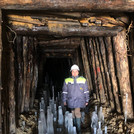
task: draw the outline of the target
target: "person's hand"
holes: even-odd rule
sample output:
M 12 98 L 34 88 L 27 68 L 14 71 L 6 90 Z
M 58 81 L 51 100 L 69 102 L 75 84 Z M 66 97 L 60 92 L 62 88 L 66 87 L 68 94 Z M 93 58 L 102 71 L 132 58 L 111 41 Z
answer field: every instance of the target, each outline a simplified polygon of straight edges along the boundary
M 88 104 L 89 103 L 86 103 L 86 107 Z
M 65 107 L 67 105 L 65 101 L 64 104 Z

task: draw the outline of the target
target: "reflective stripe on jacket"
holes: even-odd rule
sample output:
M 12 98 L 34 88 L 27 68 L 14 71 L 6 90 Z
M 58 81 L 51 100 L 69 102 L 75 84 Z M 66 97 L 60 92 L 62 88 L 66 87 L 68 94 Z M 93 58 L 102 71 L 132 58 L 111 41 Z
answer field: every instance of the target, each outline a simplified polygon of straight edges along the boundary
M 66 78 L 63 85 L 63 93 L 62 91 L 63 97 L 63 102 L 67 102 L 68 107 L 71 108 L 83 108 L 85 107 L 85 103 L 89 101 L 89 92 L 86 79 L 85 78 L 80 76 L 81 77 L 74 77 Z

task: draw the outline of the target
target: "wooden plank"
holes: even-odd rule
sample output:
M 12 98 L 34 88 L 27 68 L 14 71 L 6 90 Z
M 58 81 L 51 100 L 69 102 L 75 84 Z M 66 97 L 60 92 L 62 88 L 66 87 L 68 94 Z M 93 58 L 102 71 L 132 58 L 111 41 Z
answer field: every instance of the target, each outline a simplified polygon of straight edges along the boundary
M 80 12 L 87 11 L 89 12 L 94 11 L 98 11 L 107 12 L 111 11 L 118 12 L 125 12 L 123 11 L 133 12 L 134 10 L 134 1 L 132 0 L 125 0 L 127 1 L 121 0 L 112 0 L 114 1 L 109 0 L 103 1 L 105 0 L 83 0 L 73 0 L 69 1 L 63 0 L 52 0 L 54 1 L 48 0 L 47 1 L 41 0 L 28 0 L 24 1 L 16 0 L 9 1 L 11 0 L 1 0 L 0 3 L 1 7 L 4 9 L 13 9 L 33 10 L 44 10 L 49 11 L 47 10 L 60 11 L 82 11 Z
M 72 49 L 78 48 L 79 44 L 80 44 L 80 40 L 73 40 L 69 39 L 65 38 L 67 39 L 58 40 L 46 41 L 42 41 L 38 42 L 39 46 L 42 50 L 43 49 L 53 48 L 51 49 L 56 48 L 57 50 L 57 48 L 61 49 L 59 48 L 69 49 L 73 48 Z
M 60 46 L 64 45 L 68 45 L 68 44 L 72 45 L 76 45 L 80 44 L 80 38 L 64 38 L 66 39 L 62 39 L 47 41 L 39 41 L 38 43 L 39 45 L 50 46 L 54 46 L 59 45 L 57 46 L 61 45 Z
M 31 93 L 30 104 L 30 108 L 33 108 L 35 96 L 36 94 L 37 85 L 38 81 L 38 68 L 37 63 L 34 63 L 33 70 L 33 77 L 31 83 Z
M 108 93 L 107 88 L 106 81 L 104 73 L 104 69 L 103 62 L 101 55 L 99 46 L 102 44 L 99 44 L 98 38 L 95 38 L 96 49 L 99 63 L 99 70 L 102 77 L 102 82 L 105 94 L 106 99 L 109 101 L 109 99 L 107 95 L 108 95 L 107 91 Z
M 33 38 L 31 37 L 28 38 L 27 47 L 27 52 L 25 53 L 28 53 L 24 56 L 26 56 L 26 83 L 25 88 L 26 86 L 25 97 L 24 109 L 27 113 L 29 111 L 30 97 L 31 82 L 31 80 L 33 76 L 32 77 L 33 72 L 32 74 L 33 68 L 32 70 L 33 66 L 33 52 L 32 54 L 33 50 Z
M 7 43 L 6 41 L 8 40 L 5 40 L 5 45 L 3 45 L 3 48 L 2 57 L 3 55 L 2 59 L 3 57 L 2 66 L 2 73 L 1 71 L 2 75 L 2 82 L 3 90 L 1 91 L 2 93 L 1 92 L 2 99 L 2 103 L 3 101 L 2 106 L 2 115 L 3 123 L 2 130 L 3 128 L 2 133 L 3 134 L 3 133 L 5 134 L 9 133 L 9 85 L 8 87 L 9 83 L 8 85 L 9 78 L 9 74 L 10 66 L 9 67 L 10 63 L 9 62 L 10 57 L 9 53 L 10 54 L 9 48 L 7 48 Z
M 131 65 L 130 71 L 130 75 L 132 90 L 132 94 L 134 94 L 134 31 L 132 28 L 129 34 L 128 41 L 129 47 L 128 45 L 129 52 L 128 52 L 130 60 L 130 67 Z M 132 20 L 133 21 L 134 21 L 133 17 Z M 133 108 L 134 110 L 134 107 Z
M 16 128 L 15 113 L 16 113 L 15 110 L 15 84 L 14 86 L 15 81 L 14 68 L 14 53 L 12 47 L 13 44 L 9 44 L 11 48 L 10 51 L 10 64 L 9 79 L 9 84 L 8 82 L 9 86 L 9 133 L 11 134 L 15 134 L 16 132 Z
M 42 12 L 32 11 L 34 12 L 27 11 L 27 13 L 26 15 L 24 10 L 24 12 L 17 12 L 14 10 L 10 11 L 6 10 L 8 21 L 13 22 L 21 22 L 26 24 L 26 23 L 38 25 L 48 25 L 49 22 L 55 22 L 74 25 L 78 25 L 82 24 L 86 22 L 87 24 L 91 26 L 93 24 L 99 25 L 97 23 L 97 21 L 101 21 L 101 26 L 107 26 L 105 25 L 113 26 L 111 25 L 121 26 L 125 26 L 125 24 L 129 24 L 129 18 L 126 14 L 122 13 L 114 14 L 116 13 L 99 13 L 101 12 L 93 13 L 87 12 L 83 13 L 79 12 L 56 12 L 48 11 Z
M 26 89 L 26 75 L 27 71 L 26 73 L 27 67 L 27 47 L 28 37 L 23 36 L 23 73 L 22 71 L 23 75 L 23 88 L 22 99 L 21 112 L 24 112 L 25 105 L 25 101 Z
M 123 110 L 124 116 L 126 111 L 127 111 L 127 117 L 128 119 L 132 119 L 133 117 L 133 107 L 132 103 L 133 104 L 130 84 L 130 80 L 128 61 L 127 53 L 126 36 L 126 31 L 125 28 L 122 32 L 118 33 L 118 35 L 113 38 L 113 39 L 115 54 L 116 61 L 117 73 L 120 89 L 122 100 Z M 127 107 L 126 104 L 126 94 L 128 95 L 127 102 Z
M 50 49 L 54 50 L 53 49 L 59 50 L 57 49 L 63 49 L 63 51 L 65 50 L 69 50 L 73 49 L 71 50 L 75 49 L 75 51 L 78 47 L 78 45 L 72 45 L 72 46 L 69 44 L 65 44 L 67 45 L 60 44 L 56 46 L 52 44 L 52 45 L 45 46 L 43 45 L 44 46 L 40 45 L 39 46 L 38 48 L 43 50 L 44 49 L 48 49 L 46 50 Z
M 95 60 L 95 56 L 93 47 L 93 43 L 92 40 L 94 39 L 90 38 L 89 39 L 88 41 L 87 39 L 87 50 L 89 55 L 90 53 L 90 58 L 92 59 L 88 61 L 90 61 L 90 66 L 92 66 L 92 71 L 91 72 L 93 87 L 93 92 L 95 92 L 96 98 L 99 102 L 100 101 L 99 96 L 99 89 L 97 79 L 98 75 L 97 77 L 97 69 Z
M 114 101 L 113 90 L 112 92 L 111 82 L 108 70 L 108 67 L 106 61 L 106 52 L 105 45 L 103 39 L 103 37 L 99 37 L 100 46 L 98 47 L 100 47 L 100 51 L 102 60 L 102 63 L 104 68 L 104 72 L 103 73 L 106 80 L 106 85 L 107 91 L 108 101 L 109 101 L 111 106 L 111 110 L 115 110 L 116 108 Z
M 97 76 L 97 82 L 98 86 L 97 84 L 99 92 L 100 100 L 101 103 L 105 103 L 106 101 L 105 93 L 103 84 L 102 80 L 102 76 L 101 72 L 100 67 L 98 56 L 97 49 L 96 45 L 95 38 L 93 38 L 93 47 L 95 58 L 96 69 L 97 71 L 96 70 Z
M 69 25 L 73 25 L 80 26 L 80 24 L 79 20 L 75 20 L 67 18 L 59 18 L 56 16 L 50 17 L 42 16 L 44 17 L 39 16 L 41 17 L 32 16 L 20 15 L 9 14 L 8 16 L 7 14 L 8 21 L 12 23 L 20 23 L 31 24 L 41 26 L 48 25 L 50 23 L 62 24 Z
M 74 54 L 70 53 L 51 53 L 47 52 L 47 54 L 45 51 L 44 55 L 45 57 L 50 58 L 73 58 Z
M 104 41 L 105 41 L 105 44 L 107 52 L 107 66 L 108 64 L 107 73 L 110 78 L 111 76 L 111 82 L 113 90 L 114 97 L 115 101 L 116 111 L 119 113 L 121 113 L 121 107 L 119 99 L 119 93 L 117 81 L 115 71 L 114 61 L 113 50 L 112 46 L 111 37 L 106 37 Z
M 123 28 L 118 26 L 112 27 L 93 26 L 89 27 L 75 26 L 71 26 L 59 24 L 53 24 L 48 26 L 43 26 L 37 27 L 39 26 L 35 27 L 37 26 L 31 28 L 20 26 L 11 26 L 12 29 L 17 33 L 23 35 L 47 35 L 45 34 L 50 35 L 52 35 L 64 37 L 68 37 L 76 35 L 75 36 L 75 37 L 78 36 L 113 36 L 117 35 L 118 32 L 122 31 Z
M 16 92 L 15 90 L 16 94 L 16 125 L 18 128 L 19 122 L 19 116 L 21 112 L 22 101 L 23 89 L 23 61 L 22 46 L 23 46 L 22 41 L 22 36 L 17 36 L 15 46 L 15 75 L 16 81 L 15 79 L 15 84 Z
M 18 22 L 31 24 L 40 25 L 46 25 L 37 19 L 34 19 L 30 16 L 26 16 L 20 15 L 22 16 L 18 15 L 14 15 L 10 14 L 8 16 L 7 14 L 8 20 L 9 21 L 13 21 Z
M 89 91 L 93 90 L 92 82 L 91 77 L 89 66 L 89 64 L 87 56 L 87 51 L 85 45 L 84 38 L 82 38 L 80 45 L 81 50 L 82 58 L 84 69 L 85 75 L 87 79 L 87 83 L 88 85 Z
M 74 49 L 44 49 L 41 51 L 48 53 L 46 52 L 53 53 L 69 53 L 67 52 L 72 53 L 76 50 Z
M 1 99 L 2 101 L 1 94 L 2 86 L 1 75 L 1 71 L 2 67 L 1 69 L 2 55 L 2 27 L 1 29 L 2 16 L 1 9 L 0 11 L 0 134 L 2 134 L 2 111 L 1 113 L 2 109 L 2 103 Z
M 33 65 L 32 64 L 33 71 L 32 72 L 31 87 L 31 92 L 30 97 L 31 95 L 30 100 L 30 108 L 33 108 L 35 96 L 36 94 L 37 85 L 38 81 L 38 67 L 37 62 L 38 64 L 37 59 L 37 51 L 36 53 L 37 50 L 36 45 L 37 47 L 37 42 L 36 38 L 34 38 L 33 43 L 33 57 L 32 61 Z

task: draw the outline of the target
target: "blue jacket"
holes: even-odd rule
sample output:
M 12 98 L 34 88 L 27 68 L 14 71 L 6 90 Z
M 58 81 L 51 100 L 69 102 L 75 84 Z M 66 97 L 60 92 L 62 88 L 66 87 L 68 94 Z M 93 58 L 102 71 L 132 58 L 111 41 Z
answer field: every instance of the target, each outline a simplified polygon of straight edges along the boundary
M 85 103 L 89 101 L 89 92 L 86 79 L 85 78 L 80 76 L 81 77 L 77 76 L 79 77 L 74 77 L 66 78 L 63 85 L 63 93 L 62 91 L 63 99 L 62 97 L 63 101 L 63 102 L 67 102 L 67 104 L 69 108 L 83 108 L 85 107 Z

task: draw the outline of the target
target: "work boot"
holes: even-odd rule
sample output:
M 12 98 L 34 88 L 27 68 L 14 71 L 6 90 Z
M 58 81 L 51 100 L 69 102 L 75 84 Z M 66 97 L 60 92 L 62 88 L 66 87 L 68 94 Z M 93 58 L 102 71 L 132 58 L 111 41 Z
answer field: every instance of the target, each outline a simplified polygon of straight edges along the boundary
M 76 118 L 73 118 L 73 126 L 76 126 Z
M 81 134 L 81 118 L 76 118 L 76 126 L 77 134 Z

